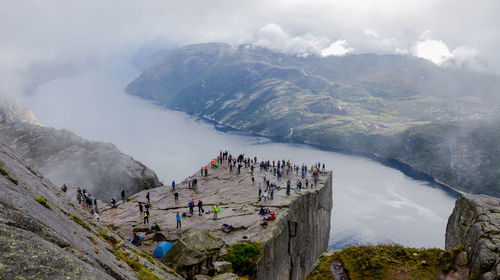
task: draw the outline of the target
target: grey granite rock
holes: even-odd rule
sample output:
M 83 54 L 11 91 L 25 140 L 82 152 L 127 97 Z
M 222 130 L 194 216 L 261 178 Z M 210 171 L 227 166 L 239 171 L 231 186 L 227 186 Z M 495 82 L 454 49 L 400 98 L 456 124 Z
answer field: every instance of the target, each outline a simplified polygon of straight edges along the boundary
M 74 202 L 49 181 L 35 171 L 30 169 L 23 160 L 4 144 L 0 143 L 0 279 L 138 279 L 139 275 L 137 270 L 139 266 L 163 279 L 180 279 L 145 259 L 134 255 L 133 247 L 90 215 L 87 209 L 76 206 Z M 138 265 L 134 269 L 121 258 L 117 258 L 115 254 L 117 250 L 137 259 Z
M 455 207 L 448 221 L 446 233 L 446 241 L 445 248 L 449 249 L 461 246 L 465 248 L 469 257 L 471 270 L 475 275 L 482 275 L 482 279 L 489 279 L 493 274 L 493 280 L 496 274 L 495 265 L 500 258 L 497 245 L 500 238 L 500 199 L 484 195 L 472 195 L 466 194 L 457 200 Z

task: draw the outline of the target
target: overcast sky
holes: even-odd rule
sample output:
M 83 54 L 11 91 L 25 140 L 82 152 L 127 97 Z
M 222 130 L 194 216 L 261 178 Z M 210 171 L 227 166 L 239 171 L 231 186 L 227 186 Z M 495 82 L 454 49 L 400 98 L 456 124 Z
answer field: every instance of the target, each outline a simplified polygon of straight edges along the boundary
M 118 0 L 76 1 L 64 0 L 38 1 L 0 0 L 0 73 L 4 82 L 0 84 L 0 91 L 22 92 L 28 77 L 56 69 L 62 72 L 107 59 L 128 59 L 139 50 L 179 47 L 186 44 L 213 41 L 221 41 L 233 44 L 250 43 L 268 47 L 272 49 L 302 55 L 341 55 L 370 52 L 379 53 L 398 53 L 424 57 L 444 67 L 451 65 L 465 65 L 485 71 L 500 73 L 500 59 L 497 53 L 500 48 L 500 1 L 494 0 L 469 1 L 457 0 L 381 1 L 365 0 L 334 1 L 330 0 L 304 1 L 289 0 L 255 1 L 137 1 Z

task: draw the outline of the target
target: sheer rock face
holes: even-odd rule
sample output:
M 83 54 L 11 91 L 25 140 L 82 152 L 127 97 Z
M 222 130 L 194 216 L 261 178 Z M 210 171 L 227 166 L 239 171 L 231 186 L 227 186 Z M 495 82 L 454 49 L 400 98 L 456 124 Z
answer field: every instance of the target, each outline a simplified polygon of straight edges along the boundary
M 155 240 L 153 234 L 149 234 L 145 237 L 141 248 L 152 253 L 161 240 L 178 242 L 193 233 L 209 232 L 222 239 L 225 244 L 221 251 L 222 256 L 225 251 L 225 246 L 244 241 L 257 241 L 262 244 L 263 255 L 258 264 L 256 274 L 258 279 L 304 279 L 313 267 L 319 255 L 327 249 L 330 232 L 332 201 L 332 172 L 326 172 L 320 175 L 316 186 L 299 191 L 295 190 L 297 180 L 301 178 L 303 185 L 306 179 L 301 177 L 300 172 L 291 172 L 278 181 L 272 172 L 261 170 L 256 166 L 254 173 L 255 183 L 252 183 L 251 167 L 241 167 L 241 174 L 237 173 L 236 166 L 231 173 L 226 160 L 217 168 L 208 168 L 208 176 L 201 176 L 199 171 L 192 175 L 198 179 L 197 190 L 189 188 L 187 182 L 178 182 L 175 188 L 180 200 L 176 202 L 170 186 L 157 188 L 150 190 L 151 205 L 149 223 L 144 225 L 142 216 L 139 212 L 138 202 L 145 203 L 148 190 L 135 194 L 128 202 L 120 203 L 116 209 L 103 209 L 101 220 L 125 236 L 132 235 L 132 230 L 144 231 L 152 225 L 157 223 L 161 225 L 161 239 Z M 197 203 L 202 200 L 204 212 L 201 216 L 196 206 L 192 217 L 182 217 L 182 228 L 176 228 L 176 213 L 189 213 L 187 202 L 192 199 Z M 262 185 L 262 194 L 265 188 L 264 177 L 278 185 L 273 200 L 264 201 L 258 198 L 258 186 Z M 268 207 L 276 213 L 276 220 L 269 221 L 267 227 L 260 226 L 263 216 L 258 214 L 261 207 Z M 221 209 L 216 221 L 212 213 L 205 213 L 213 208 L 214 204 L 220 205 Z M 289 178 L 292 183 L 292 190 L 290 196 L 286 196 L 286 183 Z M 222 224 L 231 224 L 234 228 L 231 232 L 221 231 Z M 306 177 L 311 181 L 311 175 L 308 171 Z M 212 261 L 217 261 L 217 257 L 213 257 Z
M 11 150 L 7 146 L 0 142 L 0 274 L 2 279 L 86 279 L 138 279 L 138 275 L 123 261 L 117 258 L 113 253 L 119 250 L 128 254 L 130 258 L 135 259 L 153 273 L 165 279 L 175 279 L 175 277 L 132 253 L 130 245 L 90 216 L 86 210 L 76 206 L 76 201 L 72 200 L 49 181 L 36 171 L 32 169 Z M 41 200 L 46 200 L 45 206 L 34 198 Z M 103 238 L 102 232 L 106 232 L 107 239 Z M 116 240 L 115 244 L 111 244 L 108 240 Z
M 467 194 L 458 199 L 454 209 L 448 221 L 446 233 L 446 249 L 462 246 L 466 249 L 472 271 L 483 279 L 498 279 L 500 276 L 500 257 L 499 253 L 500 243 L 500 199 L 484 195 L 471 195 Z
M 7 144 L 10 148 L 14 150 L 26 161 L 28 165 L 37 169 L 55 184 L 60 185 L 65 184 L 85 188 L 102 200 L 108 201 L 113 197 L 119 199 L 121 190 L 125 190 L 127 196 L 142 190 L 156 187 L 160 185 L 159 181 L 155 173 L 141 163 L 124 154 L 111 144 L 86 140 L 67 130 L 59 130 L 23 122 L 7 122 L 0 125 L 0 140 Z

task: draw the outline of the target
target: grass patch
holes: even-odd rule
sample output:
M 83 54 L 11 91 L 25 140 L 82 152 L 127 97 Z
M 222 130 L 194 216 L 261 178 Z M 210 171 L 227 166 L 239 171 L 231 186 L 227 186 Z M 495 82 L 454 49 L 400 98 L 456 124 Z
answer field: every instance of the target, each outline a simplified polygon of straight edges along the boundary
M 114 236 L 108 234 L 108 232 L 104 230 L 99 230 L 99 235 L 109 243 L 115 250 L 119 248 L 120 242 L 121 241 L 117 240 Z
M 49 209 L 50 210 L 52 209 L 45 197 L 41 196 L 42 197 L 35 197 L 34 200 L 35 200 L 45 207 Z
M 160 280 L 162 279 L 148 269 L 143 266 L 137 259 L 132 258 L 128 252 L 119 251 L 115 251 L 114 254 L 117 258 L 123 260 L 131 269 L 135 271 L 139 279 L 144 280 Z
M 89 231 L 91 231 L 91 229 L 86 223 L 81 220 L 81 218 L 75 215 L 71 214 L 69 214 L 68 217 L 75 222 L 81 226 Z
M 87 237 L 91 242 L 92 243 L 95 245 L 97 245 L 97 243 L 95 239 L 91 236 L 87 236 Z
M 236 243 L 227 247 L 228 254 L 223 258 L 227 261 L 231 262 L 233 266 L 234 271 L 239 274 L 248 275 L 254 275 L 256 270 L 257 263 L 262 255 L 262 247 L 260 242 L 252 241 L 247 242 Z
M 16 185 L 18 185 L 18 183 L 19 183 L 17 179 L 11 177 L 11 176 L 7 176 L 5 177 Z
M 18 180 L 10 176 L 8 172 L 3 168 L 2 168 L 0 164 L 0 174 L 4 176 L 4 177 L 12 182 L 17 185 L 18 185 Z
M 1 167 L 0 168 L 0 174 L 4 176 L 8 176 L 9 174 L 6 170 Z
M 440 274 L 448 272 L 453 267 L 455 256 L 459 253 L 460 249 L 452 250 L 443 250 L 434 248 L 430 249 L 422 249 L 408 248 L 398 245 L 380 245 L 376 246 L 355 246 L 346 248 L 331 255 L 322 257 L 319 263 L 315 270 L 317 272 L 312 274 L 306 279 L 313 280 L 334 279 L 330 267 L 330 263 L 334 260 L 340 261 L 349 274 L 350 279 L 355 280 L 362 279 L 367 280 L 390 279 L 437 279 Z

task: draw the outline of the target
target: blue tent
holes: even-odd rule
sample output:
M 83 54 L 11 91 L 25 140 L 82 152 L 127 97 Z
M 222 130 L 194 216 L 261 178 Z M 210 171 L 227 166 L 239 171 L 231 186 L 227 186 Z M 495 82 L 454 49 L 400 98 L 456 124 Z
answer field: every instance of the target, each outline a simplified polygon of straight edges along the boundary
M 173 246 L 171 242 L 166 241 L 162 241 L 157 247 L 154 252 L 153 257 L 160 258 L 162 258 L 171 248 Z

